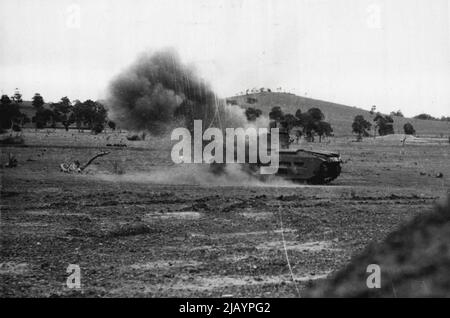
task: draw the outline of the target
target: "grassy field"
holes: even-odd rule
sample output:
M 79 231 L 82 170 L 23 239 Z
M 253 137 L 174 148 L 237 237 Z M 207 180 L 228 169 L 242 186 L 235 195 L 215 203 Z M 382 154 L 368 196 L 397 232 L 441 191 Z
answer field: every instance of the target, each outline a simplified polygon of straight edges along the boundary
M 368 120 L 373 122 L 374 115 L 371 115 L 369 111 L 360 108 L 307 98 L 287 93 L 271 93 L 265 92 L 260 93 L 231 97 L 227 100 L 234 100 L 240 105 L 246 108 L 251 107 L 260 108 L 266 116 L 274 106 L 280 106 L 284 112 L 294 114 L 299 108 L 304 112 L 313 107 L 321 109 L 325 116 L 332 126 L 335 136 L 340 137 L 351 136 L 352 132 L 351 126 L 355 115 L 362 115 Z M 446 137 L 450 136 L 450 122 L 446 122 L 394 117 L 394 131 L 397 133 L 403 133 L 403 125 L 408 122 L 412 123 L 418 136 L 441 136 Z M 246 99 L 250 97 L 258 101 L 254 104 L 249 104 Z
M 292 184 L 278 179 L 265 184 L 237 173 L 218 177 L 209 173 L 207 168 L 196 166 L 181 167 L 173 165 L 170 159 L 170 140 L 148 137 L 145 141 L 133 142 L 126 140 L 125 133 L 104 133 L 99 135 L 57 130 L 25 130 L 25 146 L 1 146 L 1 163 L 11 152 L 18 160 L 18 167 L 1 169 L 1 212 L 0 295 L 4 297 L 31 296 L 55 297 L 74 296 L 141 296 L 146 297 L 201 296 L 296 297 L 303 294 L 314 280 L 326 280 L 372 242 L 381 241 L 392 231 L 417 215 L 429 213 L 434 202 L 447 194 L 450 184 L 450 147 L 448 143 L 410 140 L 401 148 L 400 137 L 369 139 L 357 144 L 350 138 L 334 138 L 325 143 L 298 145 L 305 147 L 323 148 L 340 152 L 344 161 L 342 175 L 329 186 L 309 186 Z M 59 171 L 59 163 L 77 160 L 84 162 L 101 150 L 109 150 L 110 154 L 99 159 L 82 174 L 68 174 Z M 68 264 L 78 264 L 81 269 L 82 290 L 73 290 L 66 287 Z M 128 147 L 106 147 L 108 143 L 123 143 Z

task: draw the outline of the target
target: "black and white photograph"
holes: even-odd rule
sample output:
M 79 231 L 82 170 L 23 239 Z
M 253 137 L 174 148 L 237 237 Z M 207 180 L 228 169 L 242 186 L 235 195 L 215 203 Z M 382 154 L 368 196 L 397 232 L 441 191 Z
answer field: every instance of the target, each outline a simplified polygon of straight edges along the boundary
M 177 299 L 169 308 L 176 314 L 190 313 L 212 317 L 242 313 L 279 313 L 274 301 L 282 299 L 329 298 L 450 298 L 450 0 L 0 0 L 0 298 L 142 298 Z

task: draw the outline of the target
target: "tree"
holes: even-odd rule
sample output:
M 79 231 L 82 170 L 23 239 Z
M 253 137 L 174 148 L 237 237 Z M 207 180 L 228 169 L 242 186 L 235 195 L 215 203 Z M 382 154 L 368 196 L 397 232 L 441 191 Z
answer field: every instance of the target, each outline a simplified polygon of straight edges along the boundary
M 408 122 L 409 123 L 405 123 L 403 127 L 404 129 L 405 134 L 408 135 L 415 135 L 415 130 L 412 124 Z
M 376 105 L 373 105 L 371 108 L 370 113 L 371 115 L 375 114 L 376 109 Z
M 55 113 L 50 109 L 49 109 L 42 107 L 37 110 L 35 115 L 32 119 L 32 122 L 36 124 L 35 125 L 37 129 L 41 129 L 47 127 L 50 122 L 52 127 L 55 127 L 56 119 Z
M 59 103 L 52 103 L 51 107 L 54 113 L 55 118 L 57 122 L 61 122 L 67 132 L 70 125 L 75 122 L 73 114 L 73 107 L 68 97 L 62 97 Z
M 404 117 L 403 112 L 402 114 L 401 110 L 396 110 L 398 111 L 394 111 L 390 113 L 391 116 L 402 117 Z
M 307 112 L 311 117 L 314 121 L 318 122 L 324 120 L 325 118 L 325 116 L 319 108 L 310 108 Z
M 358 134 L 357 140 L 360 141 L 362 140 L 362 137 L 368 137 L 369 135 L 369 131 L 372 125 L 369 121 L 365 120 L 363 116 L 362 115 L 358 115 L 354 117 L 354 120 L 352 124 L 352 132 Z
M 393 121 L 392 117 L 388 115 L 383 115 L 379 113 L 374 117 L 374 122 L 376 122 L 376 126 L 378 129 L 379 135 L 382 136 L 390 134 L 394 134 Z
M 251 122 L 256 120 L 262 113 L 263 112 L 259 109 L 257 109 L 250 107 L 246 109 L 245 114 L 247 118 L 247 120 Z
M 113 121 L 109 120 L 107 123 L 109 128 L 114 131 L 115 131 L 116 127 L 116 123 Z
M 281 107 L 277 106 L 276 106 L 272 108 L 272 109 L 269 113 L 269 118 L 272 120 L 279 122 L 283 119 L 284 115 L 283 110 L 282 112 Z
M 2 95 L 0 101 L 1 105 L 4 106 L 2 105 L 7 105 L 11 104 L 11 100 L 8 95 Z
M 6 129 L 10 129 L 16 131 L 21 131 L 23 124 L 29 122 L 29 118 L 24 114 L 20 112 L 19 103 L 12 103 L 11 99 L 6 95 L 2 95 L 0 101 L 0 131 L 4 131 Z
M 303 133 L 306 137 L 307 140 L 313 142 L 315 133 L 319 134 L 319 140 L 321 141 L 323 135 L 327 134 L 331 135 L 332 129 L 330 123 L 324 122 L 325 116 L 319 108 L 311 108 L 306 112 L 302 114 L 301 109 L 297 110 L 295 117 L 298 118 L 298 126 L 302 127 Z
M 32 105 L 37 109 L 39 109 L 43 107 L 45 103 L 43 97 L 38 93 L 37 93 L 33 96 L 32 101 Z
M 23 102 L 22 97 L 22 95 L 18 89 L 17 87 L 13 96 L 12 95 L 12 100 L 16 103 L 21 103 Z
M 294 127 L 298 125 L 298 121 L 296 117 L 294 115 L 290 114 L 285 114 L 281 120 L 280 122 L 281 126 L 287 130 L 288 134 Z
M 94 106 L 92 110 L 92 115 L 91 113 L 92 119 L 91 130 L 96 133 L 100 133 L 104 130 L 107 119 L 107 111 L 103 104 L 99 103 L 101 102 L 96 101 L 93 106 Z
M 73 120 L 76 124 L 76 126 L 79 132 L 82 130 L 82 126 L 85 118 L 87 113 L 85 109 L 86 108 L 84 104 L 80 101 L 79 100 L 75 100 L 74 102 L 72 118 Z
M 107 111 L 105 107 L 99 102 L 95 102 L 91 100 L 87 100 L 82 103 L 78 101 L 76 103 L 73 107 L 73 116 L 72 120 L 76 123 L 78 129 L 81 130 L 82 125 L 86 126 L 92 131 L 96 133 L 100 133 L 104 129 L 107 117 Z
M 12 129 L 13 124 L 13 120 L 18 114 L 18 108 L 14 107 L 8 95 L 2 95 L 0 101 L 0 130 L 2 133 L 6 129 Z
M 318 121 L 320 122 L 317 122 L 315 129 L 319 137 L 319 142 L 321 142 L 322 138 L 322 136 L 327 136 L 327 137 L 332 135 L 333 130 L 331 126 L 328 122 L 322 121 Z

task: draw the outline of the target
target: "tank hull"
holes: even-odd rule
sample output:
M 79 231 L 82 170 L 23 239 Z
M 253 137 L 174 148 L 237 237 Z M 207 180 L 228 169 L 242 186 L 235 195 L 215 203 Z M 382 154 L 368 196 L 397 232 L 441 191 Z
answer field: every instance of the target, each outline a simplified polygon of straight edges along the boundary
M 325 184 L 331 182 L 339 176 L 341 172 L 341 165 L 342 161 L 338 153 L 319 151 L 312 151 L 300 149 L 295 150 L 279 150 L 279 167 L 276 175 L 288 180 L 299 183 L 318 184 Z
M 338 153 L 321 151 L 312 151 L 301 149 L 291 150 L 293 149 L 281 149 L 279 152 L 279 166 L 275 176 L 297 183 L 318 184 L 326 184 L 336 179 L 340 174 L 342 161 Z M 260 163 L 242 164 L 242 170 L 261 179 L 263 181 L 269 179 L 272 175 L 261 174 L 261 167 L 267 165 Z M 220 163 L 211 163 L 210 168 L 213 173 L 218 174 L 226 173 L 225 168 L 226 164 Z

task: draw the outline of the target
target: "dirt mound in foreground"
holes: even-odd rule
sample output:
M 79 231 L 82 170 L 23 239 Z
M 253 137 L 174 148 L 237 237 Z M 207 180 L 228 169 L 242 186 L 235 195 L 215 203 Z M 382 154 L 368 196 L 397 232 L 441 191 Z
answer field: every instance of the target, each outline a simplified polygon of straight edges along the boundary
M 354 258 L 351 263 L 330 279 L 312 287 L 307 293 L 307 297 L 450 297 L 450 195 L 445 203 L 436 207 L 435 211 L 429 214 L 422 214 L 415 218 L 409 223 L 389 235 L 382 243 L 369 246 L 362 254 Z M 366 273 L 368 264 L 376 264 L 380 266 L 381 272 L 381 287 L 377 289 L 369 289 L 365 283 L 371 273 Z

